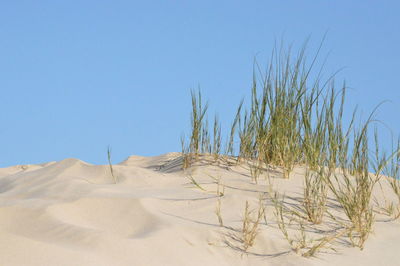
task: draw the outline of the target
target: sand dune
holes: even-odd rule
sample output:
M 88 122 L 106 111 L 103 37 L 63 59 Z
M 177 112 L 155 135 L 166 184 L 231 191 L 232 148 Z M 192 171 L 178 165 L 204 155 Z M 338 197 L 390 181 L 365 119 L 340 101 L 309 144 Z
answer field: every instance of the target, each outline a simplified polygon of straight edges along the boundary
M 160 156 L 150 157 L 131 156 L 123 162 L 113 166 L 118 182 L 114 184 L 108 165 L 92 165 L 76 159 L 69 159 L 37 165 L 16 166 L 0 169 L 0 265 L 339 265 L 398 265 L 400 255 L 397 251 L 400 238 L 400 225 L 398 221 L 389 221 L 386 216 L 377 214 L 377 221 L 363 251 L 349 246 L 344 240 L 332 243 L 336 251 L 325 249 L 315 257 L 307 259 L 293 252 L 277 226 L 272 207 L 267 201 L 266 218 L 261 225 L 253 247 L 244 252 L 239 238 L 246 199 L 252 208 L 257 206 L 260 195 L 265 197 L 270 185 L 265 178 L 260 178 L 258 185 L 252 182 L 247 165 L 232 165 L 199 163 L 190 169 L 190 173 L 204 190 L 193 185 L 181 169 L 181 158 L 177 152 Z M 279 172 L 269 171 L 274 188 L 286 194 L 293 204 L 297 203 L 302 191 L 304 169 L 296 168 L 292 177 L 287 180 L 281 178 Z M 221 199 L 221 212 L 225 227 L 220 227 L 215 212 L 217 200 Z M 225 186 L 224 196 L 220 197 L 216 194 L 218 177 Z M 382 185 L 388 200 L 394 197 L 386 184 Z

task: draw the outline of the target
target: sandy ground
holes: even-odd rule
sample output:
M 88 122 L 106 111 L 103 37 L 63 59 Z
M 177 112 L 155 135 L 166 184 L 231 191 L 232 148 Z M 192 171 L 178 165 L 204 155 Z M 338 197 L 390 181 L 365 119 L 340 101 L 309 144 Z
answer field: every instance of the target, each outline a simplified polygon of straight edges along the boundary
M 305 258 L 293 251 L 277 226 L 274 210 L 266 192 L 271 189 L 269 179 L 275 190 L 285 194 L 290 205 L 300 206 L 302 194 L 304 170 L 297 167 L 289 180 L 282 179 L 279 171 L 271 169 L 260 177 L 257 185 L 253 182 L 246 164 L 229 166 L 223 163 L 211 165 L 200 162 L 184 173 L 181 169 L 181 159 L 178 153 L 171 153 L 155 157 L 131 156 L 125 161 L 113 167 L 119 183 L 114 184 L 108 165 L 92 165 L 76 159 L 69 159 L 37 165 L 14 166 L 0 169 L 0 265 L 203 265 L 388 265 L 400 265 L 400 221 L 390 221 L 389 216 L 377 214 L 373 232 L 367 242 L 363 251 L 351 246 L 346 236 L 330 243 L 335 250 L 325 248 L 313 258 Z M 241 232 L 245 202 L 249 202 L 251 210 L 258 207 L 260 196 L 266 208 L 266 214 L 260 225 L 254 245 L 244 252 L 241 240 Z M 312 240 L 330 232 L 328 227 L 318 233 L 317 227 L 310 227 L 307 237 Z M 215 211 L 219 199 L 224 226 L 220 227 Z M 392 200 L 394 196 L 387 184 L 382 185 L 387 200 Z M 218 178 L 225 188 L 223 197 L 217 196 Z M 329 207 L 341 217 L 340 210 L 331 198 Z M 206 190 L 201 190 L 190 182 L 189 173 Z M 382 192 L 380 188 L 375 192 L 380 201 Z M 298 236 L 298 230 L 293 230 L 293 237 Z

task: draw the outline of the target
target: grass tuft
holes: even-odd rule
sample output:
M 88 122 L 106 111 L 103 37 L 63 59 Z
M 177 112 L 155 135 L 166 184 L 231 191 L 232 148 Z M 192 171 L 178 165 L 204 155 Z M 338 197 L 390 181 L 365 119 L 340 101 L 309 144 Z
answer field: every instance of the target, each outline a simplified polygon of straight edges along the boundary
M 191 131 L 189 145 L 182 139 L 183 169 L 187 168 L 198 159 L 200 153 L 212 154 L 215 162 L 222 158 L 229 158 L 232 164 L 248 163 L 252 179 L 256 184 L 264 168 L 280 168 L 283 178 L 290 178 L 295 166 L 302 166 L 306 169 L 302 203 L 299 209 L 287 209 L 276 192 L 272 197 L 279 228 L 293 249 L 307 257 L 312 256 L 319 250 L 346 234 L 354 246 L 363 249 L 366 241 L 372 231 L 375 218 L 374 209 L 371 203 L 374 188 L 385 174 L 391 177 L 387 180 L 398 199 L 397 206 L 392 203 L 386 205 L 386 213 L 400 218 L 400 139 L 394 153 L 388 158 L 379 149 L 377 130 L 374 135 L 375 145 L 371 145 L 370 133 L 372 124 L 377 122 L 373 117 L 378 105 L 365 122 L 356 127 L 357 109 L 352 112 L 348 122 L 344 123 L 344 109 L 347 89 L 345 82 L 338 90 L 334 80 L 335 74 L 324 80 L 322 75 L 323 65 L 316 70 L 317 61 L 323 42 L 309 61 L 306 55 L 306 43 L 295 55 L 290 47 L 284 50 L 283 46 L 274 49 L 271 59 L 264 73 L 258 64 L 254 64 L 251 99 L 247 106 L 242 99 L 237 109 L 226 140 L 225 150 L 222 146 L 221 123 L 216 115 L 211 136 L 206 115 L 208 104 L 203 105 L 200 90 L 197 94 L 192 91 Z M 306 239 L 305 226 L 322 224 L 327 215 L 334 218 L 327 211 L 328 193 L 332 193 L 347 221 L 339 224 L 343 230 L 311 242 Z M 253 245 L 261 215 L 265 216 L 264 209 L 259 207 L 257 218 L 253 218 L 247 201 L 243 221 L 242 235 L 245 251 Z M 290 236 L 287 225 L 288 221 L 287 214 L 297 219 L 300 236 L 296 237 Z M 220 204 L 219 200 L 216 212 L 221 225 Z M 222 156 L 223 149 L 226 156 Z
M 107 151 L 107 156 L 110 170 L 111 174 L 112 177 L 115 184 L 117 183 L 117 177 L 115 174 L 114 176 L 114 172 L 111 160 L 111 148 L 112 147 L 108 146 Z
M 251 211 L 249 205 L 248 201 L 246 201 L 243 219 L 242 230 L 242 234 L 243 248 L 246 252 L 250 246 L 251 247 L 252 247 L 257 236 L 258 235 L 259 225 L 265 213 L 265 209 L 262 203 L 262 202 L 261 198 L 259 201 L 259 205 L 255 219 L 253 216 L 253 212 L 255 211 Z

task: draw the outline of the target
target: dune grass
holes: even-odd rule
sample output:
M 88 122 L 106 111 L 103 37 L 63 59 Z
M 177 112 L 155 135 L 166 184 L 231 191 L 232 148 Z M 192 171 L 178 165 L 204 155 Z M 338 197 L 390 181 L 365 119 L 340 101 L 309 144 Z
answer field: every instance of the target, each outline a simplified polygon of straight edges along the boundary
M 296 56 L 292 56 L 291 50 L 277 49 L 274 52 L 265 74 L 257 76 L 255 71 L 252 84 L 250 106 L 246 109 L 242 100 L 239 105 L 231 127 L 225 149 L 225 154 L 236 156 L 238 161 L 243 160 L 255 160 L 282 168 L 284 177 L 288 178 L 294 166 L 307 161 L 315 165 L 319 163 L 313 161 L 312 157 L 317 157 L 322 153 L 326 143 L 326 134 L 327 130 L 326 117 L 333 112 L 335 101 L 329 103 L 327 98 L 323 106 L 330 105 L 325 108 L 320 108 L 319 102 L 324 98 L 323 92 L 327 84 L 320 85 L 319 73 L 314 81 L 309 80 L 312 71 L 319 52 L 313 57 L 311 63 L 307 65 L 305 53 L 306 47 L 305 45 Z M 221 127 L 217 117 L 214 119 L 213 142 L 212 146 L 207 121 L 207 104 L 203 105 L 200 91 L 196 94 L 192 91 L 191 97 L 192 103 L 190 144 L 188 148 L 182 148 L 183 154 L 192 154 L 196 156 L 201 152 L 212 152 L 216 159 L 222 150 Z M 312 120 L 316 116 L 319 124 L 317 128 L 312 127 Z M 240 149 L 235 153 L 235 145 Z M 332 87 L 332 94 L 336 93 Z M 307 87 L 311 83 L 311 88 Z
M 216 217 L 217 215 L 219 225 L 222 227 L 224 226 L 223 220 L 221 212 L 221 200 L 222 199 L 218 198 L 216 207 L 215 211 Z
M 246 201 L 242 225 L 242 233 L 243 251 L 247 251 L 249 247 L 253 246 L 255 240 L 258 234 L 259 230 L 259 226 L 261 221 L 264 216 L 265 212 L 265 208 L 263 204 L 261 198 L 259 201 L 259 206 L 257 212 L 257 213 L 254 218 L 253 212 L 254 214 L 254 210 L 250 210 L 250 206 L 248 202 L 249 201 Z
M 385 165 L 384 172 L 389 178 L 387 179 L 393 192 L 397 198 L 397 202 L 394 203 L 392 202 L 388 205 L 387 210 L 388 214 L 394 217 L 394 219 L 398 219 L 400 216 L 400 138 L 398 138 L 396 147 L 393 150 L 392 156 L 388 159 L 388 163 Z
M 398 198 L 397 211 L 400 217 L 400 141 L 392 155 L 387 159 L 380 149 L 377 134 L 375 134 L 375 145 L 371 145 L 370 128 L 376 121 L 374 117 L 376 109 L 373 110 L 367 120 L 356 128 L 357 109 L 353 110 L 345 119 L 345 103 L 347 88 L 345 82 L 338 90 L 334 80 L 335 74 L 323 80 L 323 66 L 316 68 L 317 61 L 323 43 L 309 61 L 306 55 L 306 43 L 295 55 L 290 47 L 284 50 L 283 46 L 274 49 L 271 59 L 265 72 L 255 63 L 250 102 L 247 106 L 243 100 L 239 104 L 223 149 L 222 145 L 221 126 L 219 119 L 215 116 L 212 139 L 209 133 L 207 117 L 207 104 L 203 105 L 200 92 L 192 94 L 191 134 L 188 148 L 182 140 L 182 151 L 184 158 L 183 168 L 189 167 L 192 162 L 197 160 L 199 153 L 212 153 L 215 160 L 224 155 L 232 156 L 238 163 L 247 162 L 252 179 L 256 184 L 262 171 L 262 165 L 281 169 L 282 177 L 289 178 L 295 166 L 305 167 L 302 213 L 291 211 L 291 215 L 295 215 L 300 219 L 299 228 L 301 237 L 294 239 L 290 237 L 286 227 L 287 221 L 284 217 L 285 206 L 277 197 L 273 200 L 279 228 L 295 251 L 307 249 L 302 255 L 311 256 L 337 238 L 346 234 L 353 245 L 362 249 L 369 235 L 372 231 L 375 217 L 372 203 L 372 191 L 382 178 L 382 173 L 389 175 L 389 183 Z M 325 236 L 312 245 L 306 243 L 304 232 L 304 223 L 322 224 L 327 213 L 327 199 L 330 192 L 347 218 L 347 222 L 341 224 L 343 230 L 333 235 Z M 245 245 L 245 250 L 252 245 L 257 231 L 258 218 L 251 223 L 248 202 L 246 205 L 243 226 L 243 238 Z M 393 202 L 389 210 L 393 214 Z M 370 155 L 375 153 L 375 159 Z M 372 168 L 375 173 L 369 173 Z
M 189 179 L 190 183 L 194 185 L 194 186 L 202 191 L 206 191 L 204 192 L 208 191 L 200 185 L 193 176 L 192 174 L 188 174 L 187 177 Z
M 324 215 L 326 210 L 326 205 L 328 193 L 328 187 L 325 181 L 328 174 L 325 169 L 321 167 L 318 172 L 313 172 L 307 169 L 304 179 L 304 186 L 303 191 L 304 198 L 303 203 L 303 207 L 309 221 L 315 224 L 320 224 L 323 220 Z
M 212 154 L 215 161 L 218 161 L 220 155 L 222 150 L 222 145 L 221 124 L 217 115 L 215 115 L 214 119 L 212 135 L 210 133 L 208 119 L 207 117 L 208 103 L 203 104 L 202 97 L 200 90 L 196 93 L 192 89 L 191 94 L 192 111 L 191 114 L 191 132 L 188 146 L 184 137 L 181 137 L 181 148 L 183 160 L 182 163 L 182 168 L 185 169 L 191 166 L 193 162 L 199 159 L 199 154 Z
M 117 177 L 114 173 L 113 166 L 111 160 L 111 148 L 112 147 L 108 146 L 107 151 L 107 155 L 110 171 L 112 177 L 115 184 L 116 184 L 118 180 L 117 181 Z

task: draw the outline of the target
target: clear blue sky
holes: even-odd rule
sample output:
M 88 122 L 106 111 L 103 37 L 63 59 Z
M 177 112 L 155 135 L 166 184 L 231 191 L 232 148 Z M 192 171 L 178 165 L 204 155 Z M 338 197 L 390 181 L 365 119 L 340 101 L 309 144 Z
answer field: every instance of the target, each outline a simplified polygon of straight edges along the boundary
M 200 86 L 205 98 L 209 99 L 211 115 L 217 111 L 228 126 L 240 99 L 248 94 L 251 85 L 253 60 L 256 55 L 260 64 L 266 63 L 276 40 L 283 37 L 288 43 L 299 45 L 311 35 L 310 50 L 311 54 L 324 34 L 329 31 L 321 55 L 330 54 L 326 70 L 327 74 L 345 66 L 338 79 L 346 78 L 348 85 L 354 89 L 348 95 L 349 103 L 368 113 L 380 101 L 388 99 L 392 101 L 381 108 L 377 116 L 387 123 L 397 135 L 400 131 L 400 29 L 400 4 L 396 1 L 313 1 L 309 0 L 275 1 L 100 1 L 0 1 L 0 167 L 18 164 L 39 163 L 73 157 L 95 164 L 105 164 L 107 145 L 112 145 L 114 162 L 118 162 L 133 154 L 142 155 L 155 155 L 180 150 L 180 136 L 189 127 L 190 89 Z

